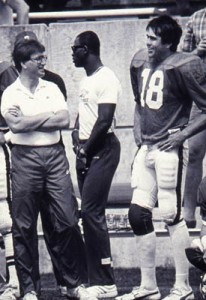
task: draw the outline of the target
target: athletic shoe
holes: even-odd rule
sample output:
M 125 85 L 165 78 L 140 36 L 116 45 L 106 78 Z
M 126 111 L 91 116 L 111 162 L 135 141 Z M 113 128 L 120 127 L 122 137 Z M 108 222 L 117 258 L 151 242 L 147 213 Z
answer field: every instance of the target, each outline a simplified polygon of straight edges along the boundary
M 27 293 L 26 293 L 23 298 L 23 300 L 38 300 L 36 292 L 32 291 L 31 291 Z
M 170 294 L 164 298 L 162 299 L 165 300 L 193 300 L 195 299 L 194 296 L 192 289 L 186 290 L 187 289 L 182 289 L 174 287 L 175 288 L 171 289 Z
M 97 298 L 92 295 L 90 295 L 90 294 L 87 290 L 84 285 L 81 285 L 75 288 L 67 289 L 67 296 L 71 298 L 74 298 L 82 300 L 98 300 Z
M 116 297 L 118 294 L 116 285 L 97 285 L 89 287 L 88 286 L 87 290 L 90 294 L 96 297 L 101 299 L 105 298 Z
M 115 299 L 118 300 L 127 300 L 142 299 L 153 300 L 157 300 L 161 299 L 161 295 L 158 288 L 157 288 L 153 290 L 148 290 L 143 287 L 134 287 L 131 293 L 125 294 L 121 296 L 116 297 Z
M 16 286 L 7 285 L 6 289 L 4 291 L 0 296 L 0 300 L 16 300 L 19 296 L 20 298 L 20 295 L 19 288 Z

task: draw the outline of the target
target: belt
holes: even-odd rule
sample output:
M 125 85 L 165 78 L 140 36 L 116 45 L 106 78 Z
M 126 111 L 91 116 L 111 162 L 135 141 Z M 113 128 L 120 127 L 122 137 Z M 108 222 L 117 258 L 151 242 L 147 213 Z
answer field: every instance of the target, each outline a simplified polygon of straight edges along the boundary
M 105 136 L 105 137 L 109 137 L 114 135 L 114 132 L 108 132 Z M 80 139 L 79 142 L 83 144 L 87 142 L 88 139 Z
M 159 148 L 158 145 L 159 144 L 145 144 L 141 145 L 141 148 L 144 149 L 151 151 L 151 150 L 155 150 Z

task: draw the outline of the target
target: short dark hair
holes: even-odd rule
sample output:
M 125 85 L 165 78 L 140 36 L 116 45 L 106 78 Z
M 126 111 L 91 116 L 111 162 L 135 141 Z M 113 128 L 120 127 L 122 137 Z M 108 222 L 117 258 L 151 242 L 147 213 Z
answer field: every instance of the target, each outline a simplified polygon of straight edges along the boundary
M 180 26 L 177 22 L 177 21 L 168 15 L 162 15 L 151 20 L 146 27 L 147 31 L 150 27 L 151 28 L 155 34 L 161 38 L 163 44 L 171 44 L 170 50 L 174 52 L 176 51 L 182 34 L 182 30 Z
M 14 46 L 13 54 L 12 54 L 15 66 L 19 72 L 23 68 L 21 67 L 21 63 L 30 60 L 31 55 L 39 52 L 42 53 L 45 51 L 45 48 L 39 41 L 35 40 L 25 40 L 25 41 L 21 43 Z
M 100 54 L 100 41 L 96 33 L 92 31 L 86 31 L 84 32 L 83 32 L 78 35 L 79 41 L 82 44 L 80 45 L 85 45 L 87 46 L 89 51 L 94 54 L 99 56 Z

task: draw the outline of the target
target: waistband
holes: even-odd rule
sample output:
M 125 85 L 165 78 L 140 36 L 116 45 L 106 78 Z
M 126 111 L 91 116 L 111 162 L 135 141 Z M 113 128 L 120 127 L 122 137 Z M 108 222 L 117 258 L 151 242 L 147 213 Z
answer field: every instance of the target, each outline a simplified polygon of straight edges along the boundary
M 114 132 L 109 132 L 111 133 L 107 133 L 105 136 L 105 138 L 109 138 L 113 136 L 115 136 Z M 80 139 L 79 142 L 83 144 L 87 142 L 88 139 Z
M 60 145 L 62 144 L 59 142 L 58 143 L 46 145 L 25 145 L 17 144 L 13 144 L 13 146 L 21 148 L 46 148 L 55 146 Z
M 142 144 L 141 147 L 143 149 L 151 151 L 151 150 L 155 150 L 159 148 L 158 146 L 158 142 L 157 144 Z

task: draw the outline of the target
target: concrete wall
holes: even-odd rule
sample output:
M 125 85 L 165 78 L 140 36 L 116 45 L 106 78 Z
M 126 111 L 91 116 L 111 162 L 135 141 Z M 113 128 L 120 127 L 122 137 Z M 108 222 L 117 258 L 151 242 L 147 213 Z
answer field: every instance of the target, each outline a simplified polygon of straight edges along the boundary
M 42 43 L 46 46 L 48 57 L 48 63 L 47 68 L 60 74 L 63 78 L 66 84 L 68 96 L 68 103 L 71 119 L 70 127 L 72 128 L 77 114 L 78 98 L 78 89 L 79 81 L 85 73 L 83 69 L 78 69 L 73 66 L 71 47 L 77 34 L 86 30 L 93 30 L 99 35 L 101 42 L 101 56 L 103 63 L 113 69 L 121 82 L 123 93 L 117 108 L 117 125 L 116 132 L 121 142 L 122 150 L 120 163 L 114 178 L 113 188 L 122 184 L 126 186 L 126 192 L 120 194 L 120 198 L 130 195 L 129 185 L 130 181 L 130 169 L 135 151 L 135 145 L 132 132 L 134 104 L 132 91 L 130 83 L 129 66 L 134 53 L 145 45 L 145 28 L 148 22 L 146 19 L 133 19 L 109 21 L 106 20 L 95 22 L 54 23 L 47 26 L 43 24 L 11 27 L 4 26 L 0 27 L 0 59 L 10 61 L 13 44 L 16 34 L 23 30 L 34 30 Z M 71 143 L 70 132 L 63 132 L 66 148 L 71 165 L 72 177 L 75 187 L 76 185 L 76 177 L 74 167 L 74 155 L 72 151 Z M 182 17 L 179 22 L 184 25 L 187 19 Z M 111 197 L 115 197 L 116 189 L 115 191 Z

